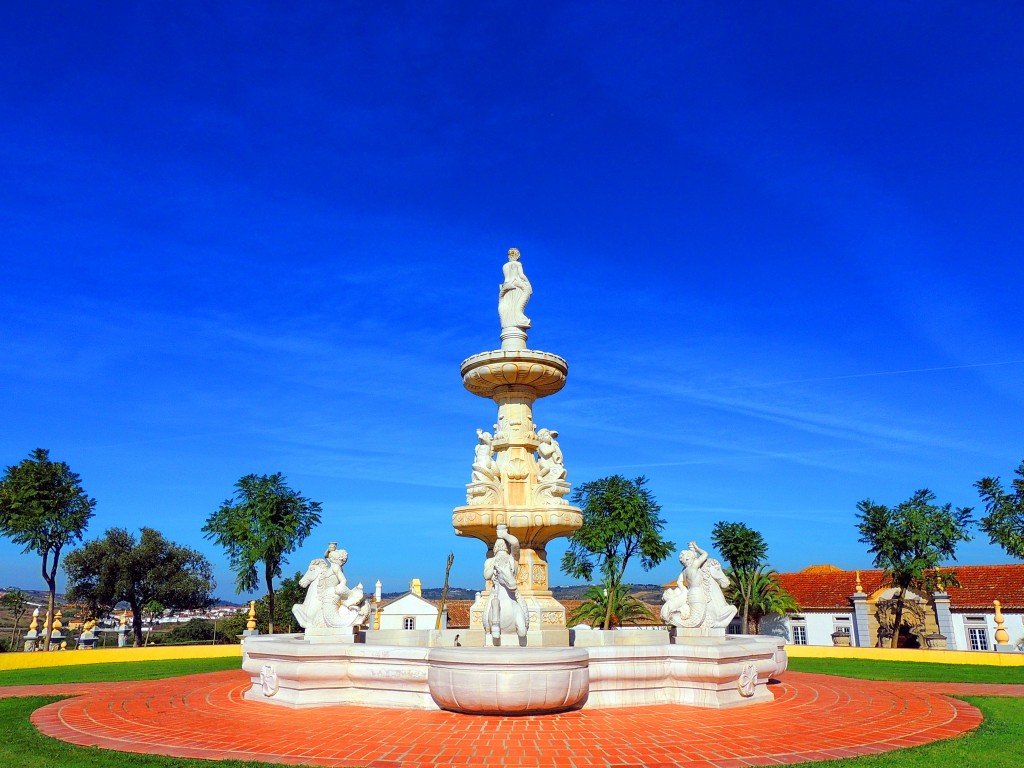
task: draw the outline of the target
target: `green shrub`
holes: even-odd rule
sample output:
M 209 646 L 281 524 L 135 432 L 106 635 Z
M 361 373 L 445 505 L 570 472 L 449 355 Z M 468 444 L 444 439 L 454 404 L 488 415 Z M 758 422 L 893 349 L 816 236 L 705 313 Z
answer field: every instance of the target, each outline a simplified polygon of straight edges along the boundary
M 166 633 L 154 634 L 150 640 L 150 645 L 166 645 L 209 644 L 215 642 L 219 644 L 228 644 L 238 642 L 237 638 L 232 634 L 226 633 L 222 627 L 223 622 L 219 622 L 215 625 L 213 621 L 195 618 L 175 627 Z

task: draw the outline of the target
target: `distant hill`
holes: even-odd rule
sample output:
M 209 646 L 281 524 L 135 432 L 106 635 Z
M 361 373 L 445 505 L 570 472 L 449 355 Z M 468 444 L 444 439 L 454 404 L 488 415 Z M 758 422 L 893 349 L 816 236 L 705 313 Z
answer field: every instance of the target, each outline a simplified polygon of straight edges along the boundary
M 664 590 L 661 585 L 653 584 L 630 584 L 630 593 L 646 603 L 659 604 Z M 573 585 L 567 586 L 552 587 L 552 591 L 556 599 L 577 600 L 585 599 L 585 594 L 591 585 Z
M 448 600 L 473 600 L 475 596 L 475 592 L 480 590 L 472 590 L 456 587 L 449 587 L 448 596 Z M 440 600 L 442 595 L 443 588 L 423 588 L 421 591 L 423 598 L 430 600 Z M 408 590 L 400 592 L 394 592 L 382 593 L 382 600 L 389 600 L 397 598 L 408 593 Z
M 26 589 L 12 586 L 8 586 L 0 589 L 0 593 L 4 593 L 16 589 L 20 589 L 26 596 L 28 603 L 43 605 L 47 604 L 49 592 L 41 590 Z M 56 593 L 56 602 L 59 606 L 65 603 L 65 597 L 63 593 Z
M 37 604 L 45 607 L 48 599 L 48 591 L 29 589 L 11 586 L 0 588 L 0 594 L 15 589 L 19 589 L 25 593 L 27 599 L 30 604 Z M 238 598 L 236 597 L 231 600 L 215 597 L 213 602 L 217 605 L 232 607 L 242 607 L 248 605 L 248 601 L 242 602 L 235 602 Z M 56 595 L 56 603 L 59 607 L 67 605 L 66 594 L 58 592 Z M 114 607 L 119 611 L 128 608 L 128 604 L 123 602 Z

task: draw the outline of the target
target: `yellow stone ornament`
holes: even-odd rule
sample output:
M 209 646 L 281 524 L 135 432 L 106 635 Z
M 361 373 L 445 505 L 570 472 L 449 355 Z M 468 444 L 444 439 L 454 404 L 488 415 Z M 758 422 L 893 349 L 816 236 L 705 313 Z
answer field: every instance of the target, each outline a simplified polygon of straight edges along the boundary
M 995 612 L 994 618 L 997 626 L 994 637 L 997 645 L 1009 645 L 1009 635 L 1006 629 L 1003 615 L 1001 609 L 1001 602 L 997 599 L 993 601 Z

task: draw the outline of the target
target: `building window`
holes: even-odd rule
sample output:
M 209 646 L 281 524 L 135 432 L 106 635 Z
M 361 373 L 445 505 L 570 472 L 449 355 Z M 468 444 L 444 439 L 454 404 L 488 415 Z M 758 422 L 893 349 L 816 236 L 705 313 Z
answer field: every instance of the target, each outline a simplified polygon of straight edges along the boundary
M 847 634 L 851 634 L 851 620 L 846 617 L 834 617 L 834 631 Z
M 968 626 L 967 631 L 971 650 L 978 651 L 989 651 L 989 645 L 987 628 L 983 626 Z
M 411 630 L 415 629 L 415 617 L 407 617 L 409 616 L 403 618 L 403 628 L 407 630 Z
M 792 644 L 797 645 L 808 645 L 806 622 L 803 617 L 798 616 L 791 619 L 792 640 Z

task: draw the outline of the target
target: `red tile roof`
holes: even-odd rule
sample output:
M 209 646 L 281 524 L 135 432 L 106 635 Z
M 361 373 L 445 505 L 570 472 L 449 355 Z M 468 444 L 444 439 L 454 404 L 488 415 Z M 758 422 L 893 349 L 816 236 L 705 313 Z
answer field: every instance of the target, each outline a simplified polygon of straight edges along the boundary
M 956 565 L 941 570 L 955 570 L 962 587 L 948 587 L 952 610 L 991 610 L 993 599 L 1000 599 L 1004 611 L 1024 611 L 1024 564 L 978 566 Z M 781 585 L 791 593 L 803 610 L 819 610 L 848 609 L 856 584 L 856 571 L 831 570 L 818 565 L 800 572 L 777 574 Z M 863 591 L 868 595 L 884 587 L 881 570 L 860 570 Z
M 447 627 L 453 629 L 464 629 L 469 627 L 470 615 L 470 609 L 474 601 L 472 600 L 447 600 L 446 605 L 448 613 Z M 441 601 L 436 601 L 439 607 Z

